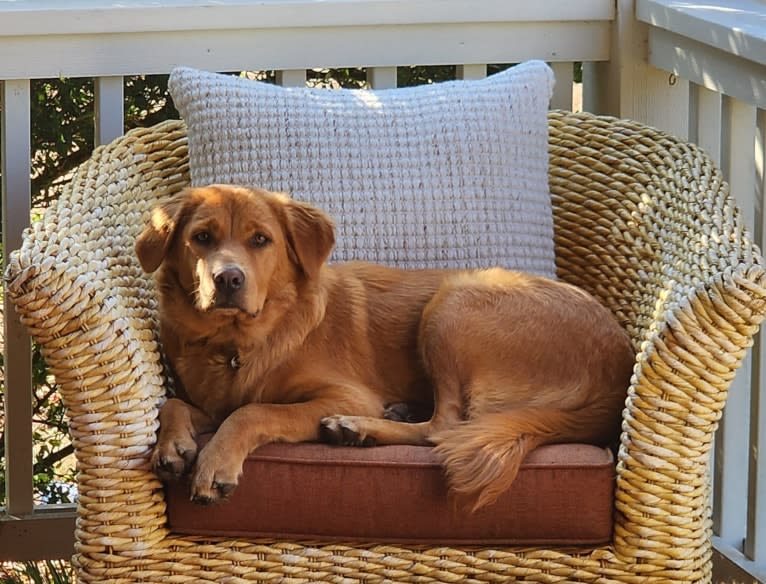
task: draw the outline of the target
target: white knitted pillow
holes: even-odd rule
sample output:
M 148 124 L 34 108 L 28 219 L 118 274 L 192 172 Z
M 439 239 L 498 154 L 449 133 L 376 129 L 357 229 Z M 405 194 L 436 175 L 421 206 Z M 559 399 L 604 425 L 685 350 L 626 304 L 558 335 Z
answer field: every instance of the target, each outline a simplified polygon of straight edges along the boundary
M 364 260 L 411 268 L 430 267 L 482 267 L 498 265 L 553 277 L 555 273 L 552 216 L 548 185 L 547 112 L 554 81 L 552 72 L 544 62 L 528 62 L 481 80 L 452 82 L 380 91 L 289 88 L 181 67 L 171 73 L 169 87 L 176 106 L 187 123 L 192 184 L 228 183 L 256 186 L 290 193 L 294 198 L 315 204 L 333 216 L 337 224 L 337 243 L 332 260 Z

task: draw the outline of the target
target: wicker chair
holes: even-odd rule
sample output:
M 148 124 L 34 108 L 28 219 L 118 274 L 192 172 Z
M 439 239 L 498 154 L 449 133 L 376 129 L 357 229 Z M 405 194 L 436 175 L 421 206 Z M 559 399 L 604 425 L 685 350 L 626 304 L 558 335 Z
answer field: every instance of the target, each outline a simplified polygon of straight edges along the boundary
M 319 542 L 243 541 L 179 536 L 167 530 L 162 486 L 147 464 L 157 428 L 157 411 L 166 391 L 156 331 L 156 300 L 150 280 L 143 274 L 133 254 L 133 242 L 152 203 L 183 188 L 188 182 L 187 142 L 183 122 L 173 121 L 134 131 L 95 152 L 91 160 L 80 167 L 55 208 L 26 235 L 22 249 L 11 255 L 6 288 L 58 381 L 67 408 L 78 464 L 79 503 L 74 562 L 82 582 L 311 582 L 495 582 L 512 580 L 603 582 L 702 582 L 711 580 L 709 451 L 731 380 L 766 311 L 766 272 L 719 172 L 698 148 L 631 121 L 562 112 L 550 113 L 550 183 L 554 203 L 557 262 L 560 277 L 592 292 L 619 317 L 631 336 L 638 355 L 624 416 L 618 461 L 613 543 L 600 549 L 505 549 L 333 544 Z

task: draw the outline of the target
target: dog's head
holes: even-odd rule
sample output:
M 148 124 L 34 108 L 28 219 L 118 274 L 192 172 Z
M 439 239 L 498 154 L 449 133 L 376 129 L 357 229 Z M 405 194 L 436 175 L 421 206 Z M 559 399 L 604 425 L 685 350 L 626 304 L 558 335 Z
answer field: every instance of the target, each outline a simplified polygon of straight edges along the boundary
M 184 190 L 153 210 L 150 220 L 136 242 L 136 253 L 143 269 L 151 273 L 162 266 L 170 271 L 182 289 L 193 298 L 194 306 L 201 312 L 222 311 L 257 317 L 274 288 L 303 279 L 316 279 L 334 244 L 334 228 L 331 220 L 317 208 L 291 199 L 285 195 L 262 190 L 222 185 Z

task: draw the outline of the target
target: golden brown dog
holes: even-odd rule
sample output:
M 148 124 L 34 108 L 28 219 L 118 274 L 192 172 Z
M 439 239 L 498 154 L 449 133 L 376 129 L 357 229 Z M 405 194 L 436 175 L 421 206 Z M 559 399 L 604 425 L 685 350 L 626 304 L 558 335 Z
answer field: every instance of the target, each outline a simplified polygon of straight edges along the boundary
M 187 189 L 156 208 L 135 247 L 144 270 L 158 273 L 162 343 L 179 383 L 180 398 L 169 399 L 161 410 L 159 439 L 153 454 L 153 465 L 159 474 L 174 477 L 192 471 L 192 498 L 200 503 L 221 500 L 236 486 L 247 453 L 265 443 L 325 440 L 348 445 L 389 444 L 435 444 L 455 493 L 470 496 L 477 506 L 490 503 L 511 484 L 526 453 L 544 443 L 575 441 L 603 443 L 615 439 L 634 357 L 628 338 L 609 311 L 581 289 L 552 280 L 499 269 L 472 271 L 402 270 L 362 263 L 325 264 L 335 240 L 332 221 L 316 208 L 267 191 L 226 186 Z M 387 403 L 432 402 L 433 414 L 428 421 L 405 423 L 382 418 Z M 198 453 L 195 438 L 204 431 L 216 431 L 209 443 Z

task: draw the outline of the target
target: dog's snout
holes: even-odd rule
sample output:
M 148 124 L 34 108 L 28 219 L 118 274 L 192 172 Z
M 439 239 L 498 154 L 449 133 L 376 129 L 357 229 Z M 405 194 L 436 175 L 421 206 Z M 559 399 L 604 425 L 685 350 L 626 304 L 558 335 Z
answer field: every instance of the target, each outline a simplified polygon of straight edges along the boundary
M 242 288 L 245 282 L 245 276 L 240 268 L 232 266 L 227 266 L 214 275 L 214 281 L 216 289 L 221 292 L 233 292 Z

